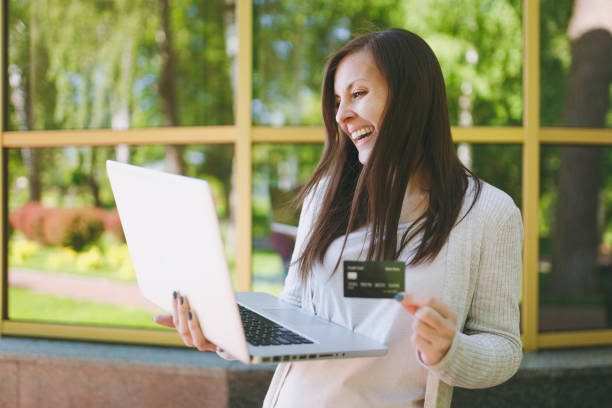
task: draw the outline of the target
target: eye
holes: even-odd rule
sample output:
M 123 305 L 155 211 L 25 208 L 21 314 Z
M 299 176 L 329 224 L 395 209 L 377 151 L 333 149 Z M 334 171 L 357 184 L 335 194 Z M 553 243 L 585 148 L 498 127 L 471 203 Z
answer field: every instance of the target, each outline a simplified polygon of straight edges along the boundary
M 352 93 L 353 98 L 359 98 L 361 96 L 366 94 L 366 91 L 362 90 L 357 90 Z

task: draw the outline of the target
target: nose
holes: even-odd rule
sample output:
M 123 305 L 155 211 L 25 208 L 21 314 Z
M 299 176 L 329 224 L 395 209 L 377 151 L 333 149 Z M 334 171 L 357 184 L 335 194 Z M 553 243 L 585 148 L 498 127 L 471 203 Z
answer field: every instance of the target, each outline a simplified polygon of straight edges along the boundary
M 336 120 L 338 124 L 342 125 L 346 120 L 351 118 L 354 117 L 354 113 L 346 103 L 341 102 L 337 110 L 336 116 Z

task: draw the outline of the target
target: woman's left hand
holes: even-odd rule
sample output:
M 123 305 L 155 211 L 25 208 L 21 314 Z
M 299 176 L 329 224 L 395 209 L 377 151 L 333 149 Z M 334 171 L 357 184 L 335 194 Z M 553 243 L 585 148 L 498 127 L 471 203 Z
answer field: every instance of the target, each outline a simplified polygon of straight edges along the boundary
M 423 362 L 428 365 L 433 365 L 439 362 L 449 350 L 456 333 L 457 314 L 442 302 L 432 297 L 422 298 L 406 293 L 400 293 L 395 297 L 409 313 L 416 317 L 412 326 L 413 332 L 411 339 L 418 351 Z

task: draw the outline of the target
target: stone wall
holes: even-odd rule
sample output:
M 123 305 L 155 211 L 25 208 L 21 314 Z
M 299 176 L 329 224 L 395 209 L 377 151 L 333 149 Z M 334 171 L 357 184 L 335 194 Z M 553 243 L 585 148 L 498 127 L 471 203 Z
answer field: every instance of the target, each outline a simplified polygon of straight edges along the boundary
M 25 339 L 0 338 L 0 408 L 62 407 L 224 407 L 241 408 L 261 406 L 274 369 L 274 365 L 246 366 L 238 362 L 224 361 L 214 354 L 184 349 Z M 612 347 L 587 349 L 542 351 L 535 353 L 526 353 L 518 373 L 509 381 L 499 386 L 482 390 L 455 389 L 452 407 L 590 407 L 609 406 L 612 396 Z

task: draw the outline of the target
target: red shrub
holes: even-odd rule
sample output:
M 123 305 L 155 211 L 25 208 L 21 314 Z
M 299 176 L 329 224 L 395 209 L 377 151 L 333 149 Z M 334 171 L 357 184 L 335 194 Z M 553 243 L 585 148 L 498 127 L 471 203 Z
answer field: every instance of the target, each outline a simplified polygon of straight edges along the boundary
M 46 208 L 37 202 L 30 202 L 10 214 L 10 221 L 13 227 L 23 233 L 29 239 L 45 245 L 67 246 L 79 251 L 87 245 L 96 241 L 104 230 L 104 221 L 105 212 L 95 208 Z
M 109 211 L 104 212 L 103 223 L 104 221 L 104 230 L 109 233 L 116 237 L 116 238 L 122 242 L 125 242 L 125 238 L 117 209 Z
M 44 207 L 40 202 L 29 202 L 11 213 L 9 217 L 9 220 L 14 229 L 21 231 L 28 239 L 39 242 L 43 242 L 43 225 L 45 216 L 49 209 Z
M 104 229 L 103 222 L 97 210 L 90 208 L 55 208 L 46 215 L 43 225 L 43 235 L 44 243 L 49 245 L 70 247 L 78 251 L 82 250 L 85 246 L 98 240 Z
M 11 227 L 20 231 L 29 239 L 45 245 L 68 246 L 78 251 L 99 239 L 100 235 L 105 231 L 113 235 L 121 241 L 126 242 L 117 210 L 107 211 L 103 209 L 94 207 L 86 208 L 46 208 L 39 202 L 29 202 L 11 213 L 9 219 Z

